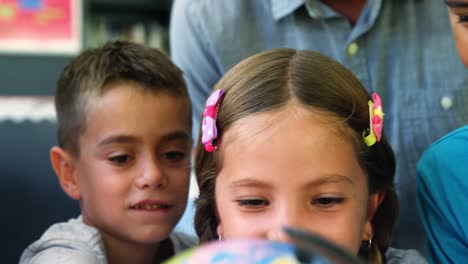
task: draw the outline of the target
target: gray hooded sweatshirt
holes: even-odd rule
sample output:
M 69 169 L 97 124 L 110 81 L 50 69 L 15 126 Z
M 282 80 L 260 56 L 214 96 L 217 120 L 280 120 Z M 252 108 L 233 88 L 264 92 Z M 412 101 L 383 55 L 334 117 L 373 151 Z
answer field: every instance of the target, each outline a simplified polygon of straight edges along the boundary
M 72 219 L 67 222 L 54 224 L 43 234 L 41 238 L 29 246 L 23 253 L 19 262 L 21 264 L 75 264 L 107 264 L 107 260 L 101 235 L 97 229 L 91 226 L 84 224 L 81 216 L 76 219 Z M 174 255 L 186 249 L 197 245 L 197 239 L 191 236 L 177 232 L 172 232 L 169 237 L 174 249 Z

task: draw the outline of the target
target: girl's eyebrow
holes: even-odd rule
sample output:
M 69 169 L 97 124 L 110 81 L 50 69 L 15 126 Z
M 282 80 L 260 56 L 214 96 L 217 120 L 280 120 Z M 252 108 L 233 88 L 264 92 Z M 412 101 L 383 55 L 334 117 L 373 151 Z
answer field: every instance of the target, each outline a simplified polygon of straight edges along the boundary
M 305 188 L 308 188 L 325 184 L 334 183 L 343 183 L 353 185 L 354 183 L 350 178 L 342 175 L 336 174 L 326 174 L 324 176 L 309 182 L 305 185 Z M 244 178 L 246 179 L 241 179 L 233 182 L 229 185 L 233 188 L 245 187 L 256 188 L 273 188 L 269 183 L 249 178 Z
M 231 187 L 236 188 L 248 187 L 255 188 L 271 188 L 270 184 L 254 179 L 247 178 L 239 180 L 238 180 L 231 183 Z
M 350 178 L 339 174 L 325 174 L 324 176 L 310 182 L 306 184 L 306 188 L 308 188 L 321 185 L 332 183 L 342 183 L 346 184 L 353 185 L 354 183 Z
M 456 0 L 444 0 L 445 4 L 449 7 L 455 8 L 464 7 L 468 7 L 468 2 Z

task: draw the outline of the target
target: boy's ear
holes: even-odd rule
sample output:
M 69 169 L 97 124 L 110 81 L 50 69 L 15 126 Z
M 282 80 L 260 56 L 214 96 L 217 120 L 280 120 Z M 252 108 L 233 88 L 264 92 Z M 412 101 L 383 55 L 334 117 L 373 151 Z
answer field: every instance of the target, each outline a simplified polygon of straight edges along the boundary
M 79 200 L 81 197 L 78 180 L 78 178 L 75 172 L 75 167 L 73 162 L 73 158 L 70 154 L 60 147 L 54 146 L 50 152 L 50 157 L 53 168 L 59 180 L 61 186 L 64 192 L 70 197 L 75 200 Z

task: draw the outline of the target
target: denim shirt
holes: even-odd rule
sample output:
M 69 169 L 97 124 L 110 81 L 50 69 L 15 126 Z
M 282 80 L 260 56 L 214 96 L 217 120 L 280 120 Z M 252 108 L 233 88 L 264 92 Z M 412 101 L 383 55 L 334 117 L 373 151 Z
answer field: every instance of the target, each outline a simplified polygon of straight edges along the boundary
M 274 48 L 285 47 L 317 51 L 336 59 L 353 72 L 370 92 L 378 92 L 382 99 L 385 113 L 384 129 L 397 157 L 396 189 L 400 200 L 400 216 L 395 226 L 392 246 L 402 248 L 415 248 L 424 251 L 425 234 L 417 212 L 415 193 L 416 163 L 424 149 L 431 143 L 446 133 L 468 122 L 468 72 L 463 66 L 457 55 L 444 2 L 437 0 L 368 0 L 356 24 L 352 27 L 347 19 L 318 0 L 176 0 L 172 9 L 170 37 L 172 59 L 183 70 L 193 105 L 193 136 L 197 138 L 203 106 L 214 85 L 230 68 L 245 58 L 258 52 Z

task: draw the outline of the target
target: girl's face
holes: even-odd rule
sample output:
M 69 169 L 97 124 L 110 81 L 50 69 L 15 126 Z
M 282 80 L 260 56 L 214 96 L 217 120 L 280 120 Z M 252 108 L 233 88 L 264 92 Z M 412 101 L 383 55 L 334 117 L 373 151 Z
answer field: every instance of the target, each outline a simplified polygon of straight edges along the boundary
M 468 66 L 468 5 L 468 0 L 447 0 L 445 1 L 449 9 L 449 15 L 451 23 L 455 41 L 457 46 L 457 49 L 462 61 L 467 68 Z
M 370 220 L 378 205 L 379 194 L 369 195 L 366 174 L 360 166 L 351 140 L 338 130 L 336 122 L 342 122 L 329 114 L 319 111 L 312 112 L 296 106 L 289 106 L 279 111 L 272 111 L 249 116 L 238 121 L 224 133 L 220 149 L 222 167 L 216 180 L 215 195 L 219 224 L 217 231 L 222 238 L 264 238 L 274 240 L 288 240 L 281 228 L 287 226 L 299 228 L 317 233 L 356 254 L 363 239 L 367 240 L 372 234 Z

